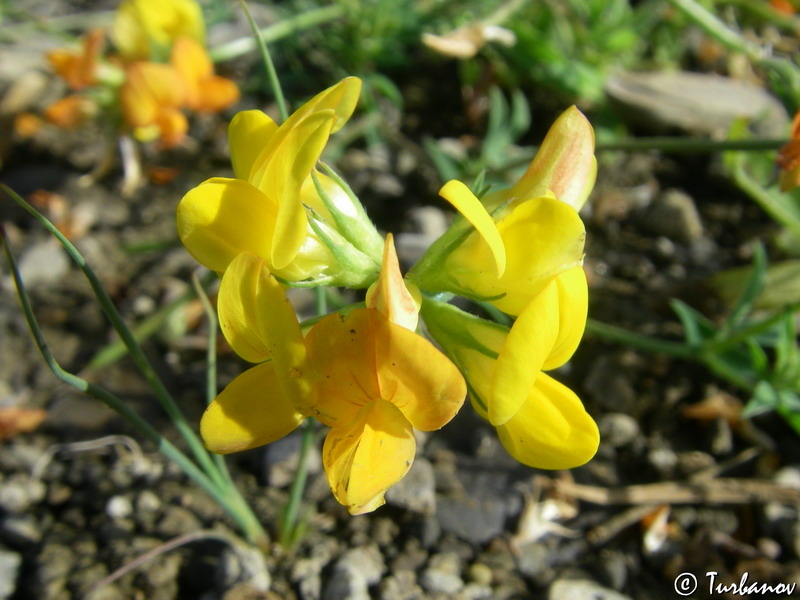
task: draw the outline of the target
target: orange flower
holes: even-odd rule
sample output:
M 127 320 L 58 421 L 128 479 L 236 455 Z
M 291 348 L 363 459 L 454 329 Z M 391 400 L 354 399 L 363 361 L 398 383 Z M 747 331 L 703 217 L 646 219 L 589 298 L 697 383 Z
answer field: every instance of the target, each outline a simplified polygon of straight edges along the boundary
M 213 65 L 202 45 L 188 37 L 181 37 L 176 40 L 172 49 L 170 61 L 172 65 L 180 74 L 183 80 L 186 92 L 185 103 L 187 107 L 198 112 L 217 112 L 223 110 L 239 100 L 239 92 L 237 86 L 230 80 L 214 74 Z
M 770 0 L 770 4 L 773 9 L 778 12 L 782 14 L 791 16 L 795 14 L 795 8 L 792 3 L 788 0 Z
M 94 102 L 90 99 L 86 97 L 78 95 L 70 95 L 59 100 L 47 107 L 44 112 L 45 118 L 51 123 L 62 129 L 73 129 L 79 127 L 95 113 L 97 108 Z
M 800 111 L 798 111 L 793 118 L 791 128 L 791 137 L 790 141 L 780 148 L 776 161 L 777 165 L 781 168 L 781 172 L 779 176 L 779 182 L 781 191 L 786 192 L 796 187 L 800 186 Z
M 130 64 L 126 70 L 126 79 L 120 91 L 122 109 L 125 121 L 133 130 L 134 136 L 141 141 L 148 141 L 160 138 L 162 147 L 167 148 L 177 146 L 184 138 L 189 124 L 180 109 L 185 103 L 186 94 L 182 80 L 174 68 L 169 65 L 146 62 Z
M 47 57 L 51 65 L 58 75 L 62 77 L 72 90 L 80 90 L 97 83 L 96 74 L 98 60 L 102 52 L 104 44 L 104 34 L 102 29 L 93 29 L 86 34 L 82 41 L 82 49 L 78 52 L 66 49 L 56 49 L 47 53 Z

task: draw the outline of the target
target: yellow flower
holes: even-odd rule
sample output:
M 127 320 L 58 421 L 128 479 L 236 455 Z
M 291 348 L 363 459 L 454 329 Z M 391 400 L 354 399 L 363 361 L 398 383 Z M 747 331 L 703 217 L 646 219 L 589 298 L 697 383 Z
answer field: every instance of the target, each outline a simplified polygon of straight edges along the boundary
M 173 43 L 180 37 L 187 37 L 203 45 L 205 37 L 205 28 L 200 7 L 194 0 L 124 0 L 118 8 L 112 31 L 112 38 L 121 56 L 127 61 L 138 61 L 152 59 L 166 59 Z
M 239 90 L 233 81 L 214 74 L 213 65 L 204 47 L 194 40 L 188 37 L 180 37 L 175 42 L 172 48 L 170 63 L 180 75 L 183 81 L 185 92 L 184 102 L 187 108 L 199 112 L 218 112 L 237 102 L 239 98 Z
M 187 120 L 181 109 L 184 105 L 185 89 L 174 68 L 169 65 L 149 62 L 134 62 L 126 68 L 125 81 L 120 90 L 120 99 L 124 120 L 139 140 L 144 141 L 159 139 L 162 147 L 172 147 L 180 143 L 185 137 L 188 126 Z
M 384 492 L 408 472 L 416 451 L 413 429 L 431 430 L 440 428 L 449 421 L 463 404 L 467 386 L 455 366 L 429 342 L 404 325 L 417 310 L 412 293 L 403 284 L 391 238 L 386 241 L 382 277 L 365 308 L 357 308 L 346 314 L 329 314 L 311 327 L 304 341 L 299 325 L 277 280 L 269 272 L 263 260 L 248 252 L 237 255 L 223 275 L 218 302 L 220 321 L 224 334 L 236 352 L 251 362 L 264 361 L 237 377 L 211 404 L 201 420 L 201 435 L 210 450 L 223 453 L 242 450 L 273 441 L 292 430 L 306 414 L 330 427 L 323 448 L 323 464 L 333 494 L 353 514 L 368 513 L 384 503 Z
M 510 328 L 470 315 L 451 305 L 428 300 L 423 305 L 423 315 L 430 333 L 454 361 L 467 379 L 473 406 L 479 414 L 495 426 L 502 444 L 515 459 L 531 467 L 550 469 L 571 468 L 585 463 L 595 454 L 599 441 L 597 426 L 571 390 L 543 372 L 561 366 L 571 357 L 581 338 L 586 321 L 587 298 L 586 278 L 581 267 L 573 267 L 554 278 L 531 300 Z
M 339 129 L 350 116 L 356 106 L 361 84 L 360 79 L 349 77 L 312 98 L 279 126 L 269 116 L 258 110 L 243 111 L 235 116 L 229 128 L 229 141 L 235 178 L 212 178 L 187 193 L 178 205 L 177 222 L 179 236 L 191 254 L 209 269 L 222 273 L 239 253 L 246 251 L 262 258 L 271 272 L 284 280 L 295 283 L 365 286 L 374 281 L 379 270 L 382 241 L 358 202 L 339 181 L 315 171 L 315 167 L 331 133 Z
M 573 107 L 562 114 L 553 126 L 523 177 L 511 188 L 491 193 L 479 201 L 462 182 L 454 180 L 444 185 L 440 194 L 457 208 L 466 218 L 456 222 L 444 236 L 435 243 L 412 271 L 411 276 L 420 287 L 428 291 L 449 291 L 475 299 L 488 301 L 508 314 L 517 315 L 556 275 L 582 263 L 585 230 L 577 212 L 587 198 L 595 179 L 596 161 L 593 155 L 594 141 L 592 128 L 580 112 Z

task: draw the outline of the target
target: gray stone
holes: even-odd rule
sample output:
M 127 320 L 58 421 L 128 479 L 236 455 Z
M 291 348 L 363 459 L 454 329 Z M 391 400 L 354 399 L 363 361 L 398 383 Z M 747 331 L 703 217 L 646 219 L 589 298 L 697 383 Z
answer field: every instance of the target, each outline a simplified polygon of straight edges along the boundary
M 367 600 L 371 598 L 368 587 L 378 583 L 385 568 L 381 554 L 376 545 L 367 546 L 354 548 L 346 552 L 337 560 L 330 580 L 325 587 L 322 596 L 323 600 Z
M 414 461 L 408 473 L 396 484 L 390 488 L 386 494 L 387 502 L 413 512 L 429 515 L 435 514 L 436 508 L 436 495 L 435 490 L 436 484 L 433 465 L 425 458 L 417 457 Z
M 166 537 L 175 537 L 189 533 L 196 532 L 202 528 L 199 519 L 191 512 L 183 507 L 173 506 L 168 506 L 165 511 L 163 517 L 159 522 L 157 528 L 158 533 Z
M 494 597 L 494 593 L 491 587 L 475 583 L 469 583 L 463 587 L 458 594 L 458 598 L 461 600 L 485 600 Z
M 271 577 L 268 570 L 264 554 L 260 549 L 240 542 L 235 538 L 231 537 L 228 541 L 228 545 L 222 554 L 221 561 L 221 566 L 218 572 L 218 577 L 222 587 L 227 589 L 240 584 L 247 584 L 249 588 L 253 589 L 259 592 L 265 592 L 269 590 L 271 583 Z
M 692 198 L 680 190 L 670 189 L 661 194 L 648 208 L 641 217 L 641 223 L 643 227 L 653 234 L 663 236 L 678 242 L 689 243 L 699 240 L 703 234 L 703 225 L 698 211 Z
M 460 558 L 453 552 L 444 552 L 431 556 L 431 557 L 425 570 L 423 571 L 420 582 L 423 588 L 427 591 L 433 593 L 445 593 L 452 594 L 460 590 L 465 586 L 460 574 L 461 566 Z
M 619 447 L 627 445 L 636 439 L 639 434 L 640 430 L 638 423 L 634 418 L 629 415 L 621 413 L 609 413 L 602 416 L 598 421 L 598 425 L 602 441 L 613 447 Z
M 40 480 L 31 478 L 23 474 L 15 474 L 3 482 L 0 486 L 0 506 L 6 513 L 22 513 L 28 510 L 32 506 L 42 501 L 46 495 L 46 487 Z
M 31 289 L 37 286 L 43 286 L 55 284 L 65 277 L 69 270 L 70 261 L 60 244 L 55 239 L 47 239 L 36 244 L 25 250 L 19 258 L 19 272 L 27 288 Z
M 631 600 L 629 596 L 624 595 L 608 588 L 604 587 L 593 581 L 581 579 L 559 579 L 554 582 L 549 589 L 548 600 Z
M 300 449 L 302 441 L 302 431 L 297 431 L 268 445 L 264 454 L 264 474 L 270 485 L 279 488 L 288 486 L 295 479 Z M 321 468 L 320 452 L 310 452 L 307 457 L 309 474 L 314 474 L 319 472 Z
M 39 543 L 42 538 L 42 528 L 38 521 L 30 514 L 12 514 L 5 517 L 0 523 L 0 537 L 12 544 L 22 544 L 31 545 Z
M 601 355 L 593 364 L 587 377 L 585 388 L 599 406 L 608 410 L 632 414 L 637 404 L 637 395 L 630 382 L 630 378 L 620 370 L 619 359 L 611 355 Z
M 133 504 L 128 496 L 117 495 L 112 497 L 107 501 L 105 509 L 107 515 L 113 519 L 128 518 L 133 514 L 134 510 Z
M 453 498 L 449 497 L 439 497 L 437 501 L 436 518 L 444 531 L 454 534 L 465 540 L 477 544 L 483 544 L 500 535 L 506 530 L 507 507 L 503 499 L 484 493 L 483 497 L 468 495 Z
M 0 548 L 0 600 L 5 600 L 11 597 L 14 593 L 16 589 L 18 573 L 22 562 L 21 556 L 15 552 Z
M 492 583 L 493 575 L 491 567 L 481 562 L 471 564 L 468 570 L 468 577 L 471 582 L 486 586 L 490 585 Z
M 606 82 L 606 92 L 613 101 L 622 108 L 621 114 L 633 123 L 658 133 L 676 128 L 695 133 L 711 135 L 725 134 L 735 119 L 745 117 L 756 121 L 760 132 L 766 137 L 785 135 L 789 123 L 789 119 L 781 103 L 762 86 L 713 74 L 659 71 L 655 72 L 619 72 Z
M 395 570 L 388 576 L 381 581 L 379 589 L 379 596 L 380 600 L 424 600 L 426 594 L 416 582 L 416 575 L 413 570 L 401 569 Z

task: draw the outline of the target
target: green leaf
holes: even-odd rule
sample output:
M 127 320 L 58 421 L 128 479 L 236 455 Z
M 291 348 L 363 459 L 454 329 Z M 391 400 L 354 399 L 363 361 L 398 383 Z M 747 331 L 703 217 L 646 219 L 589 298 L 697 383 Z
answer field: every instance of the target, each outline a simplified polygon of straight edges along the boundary
M 699 346 L 712 334 L 716 332 L 716 329 L 712 323 L 696 310 L 685 303 L 677 299 L 672 299 L 669 304 L 675 312 L 684 328 L 684 333 L 687 344 L 691 346 Z
M 744 418 L 749 418 L 775 410 L 779 402 L 778 393 L 769 381 L 761 380 L 755 387 L 753 395 L 743 409 L 741 415 Z
M 757 243 L 754 248 L 753 259 L 753 265 L 741 295 L 738 301 L 735 305 L 727 322 L 728 327 L 732 329 L 743 323 L 748 315 L 752 310 L 755 300 L 761 293 L 765 285 L 767 270 L 767 265 L 766 252 L 761 244 Z

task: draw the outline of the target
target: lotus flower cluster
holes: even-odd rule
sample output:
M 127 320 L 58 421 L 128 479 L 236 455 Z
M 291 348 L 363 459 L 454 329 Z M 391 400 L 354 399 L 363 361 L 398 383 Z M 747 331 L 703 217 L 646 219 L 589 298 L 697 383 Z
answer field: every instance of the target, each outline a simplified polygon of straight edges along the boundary
M 45 115 L 49 121 L 62 128 L 74 128 L 98 114 L 103 114 L 116 123 L 121 133 L 132 133 L 140 142 L 157 140 L 162 149 L 176 146 L 184 140 L 188 129 L 187 111 L 202 112 L 219 112 L 239 100 L 239 90 L 232 81 L 216 75 L 204 45 L 205 29 L 199 5 L 193 0 L 124 0 L 119 6 L 110 36 L 113 47 L 107 52 L 106 31 L 95 29 L 86 34 L 78 49 L 57 49 L 48 53 L 48 59 L 55 72 L 64 79 L 72 93 L 46 108 Z
M 178 232 L 185 246 L 198 261 L 222 276 L 217 306 L 222 331 L 232 348 L 253 366 L 234 379 L 209 406 L 201 421 L 201 434 L 210 451 L 227 454 L 270 443 L 293 431 L 305 418 L 313 418 L 329 428 L 322 451 L 324 469 L 333 495 L 353 514 L 368 512 L 383 504 L 386 491 L 406 474 L 416 454 L 415 432 L 440 429 L 452 419 L 469 395 L 473 408 L 493 426 L 507 451 L 524 465 L 558 470 L 582 465 L 594 455 L 599 441 L 597 427 L 575 394 L 547 373 L 570 359 L 582 336 L 587 314 L 587 282 L 582 267 L 585 231 L 578 213 L 594 183 L 596 168 L 592 128 L 577 108 L 568 109 L 555 123 L 525 175 L 513 187 L 478 198 L 461 182 L 449 181 L 440 193 L 462 214 L 404 278 L 401 274 L 391 234 L 382 238 L 345 182 L 319 160 L 328 139 L 349 119 L 357 104 L 361 81 L 351 77 L 316 95 L 280 125 L 260 111 L 239 112 L 229 127 L 234 178 L 211 178 L 185 194 L 178 207 Z M 368 287 L 365 303 L 347 307 L 307 325 L 300 323 L 286 295 L 287 286 L 323 286 Z M 514 319 L 510 327 L 474 315 L 443 301 L 454 295 L 491 304 Z M 420 315 L 437 346 L 417 332 Z

